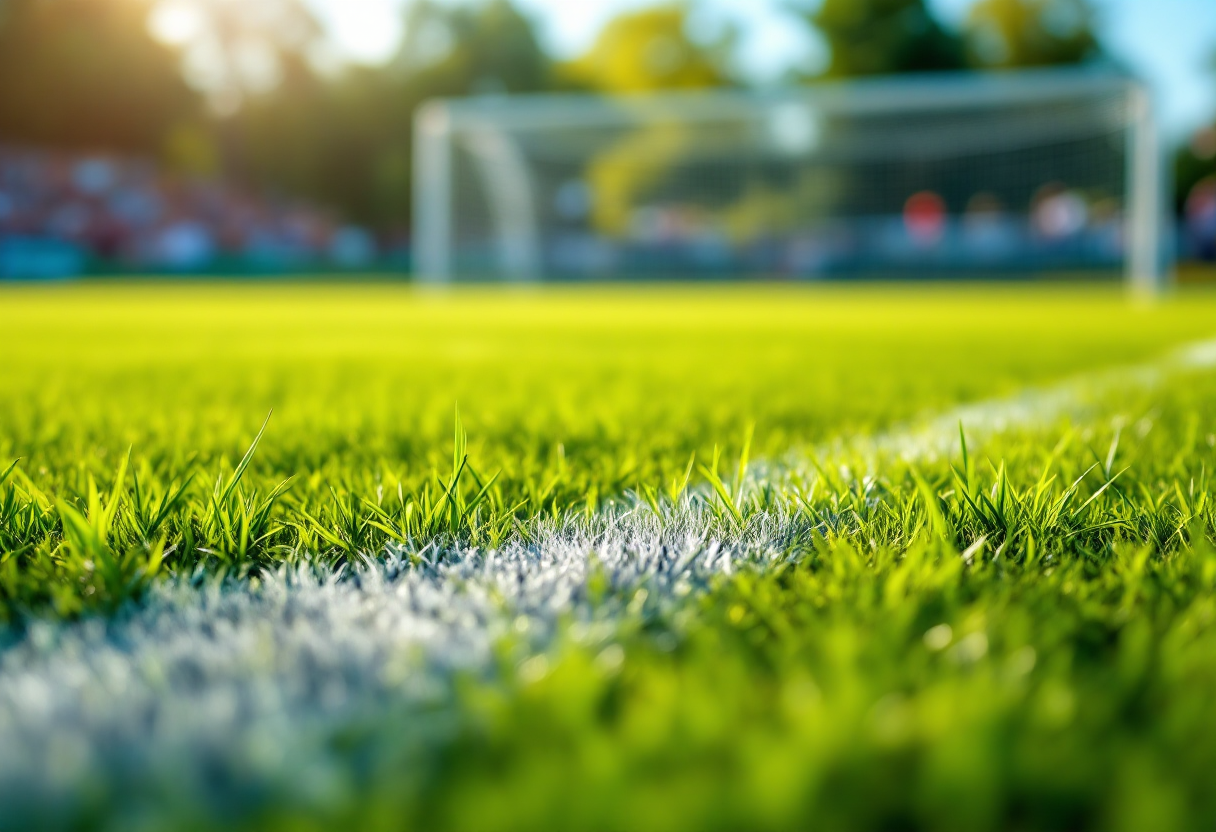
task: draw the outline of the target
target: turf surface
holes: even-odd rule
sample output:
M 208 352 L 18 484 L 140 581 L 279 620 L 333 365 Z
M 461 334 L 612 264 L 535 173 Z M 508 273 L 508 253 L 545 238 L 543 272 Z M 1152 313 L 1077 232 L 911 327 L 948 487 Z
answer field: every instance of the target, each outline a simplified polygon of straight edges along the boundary
M 975 425 L 968 456 L 952 436 L 952 453 L 899 454 L 865 436 L 909 436 L 926 415 L 1128 365 L 1150 363 L 1216 330 L 1216 297 L 1194 293 L 1148 308 L 1098 290 L 1023 288 L 651 288 L 427 294 L 396 287 L 130 286 L 7 289 L 0 394 L 0 467 L 19 457 L 0 492 L 0 611 L 11 624 L 0 677 L 42 685 L 67 665 L 38 639 L 117 650 L 114 662 L 135 664 L 141 609 L 164 610 L 168 628 L 196 607 L 164 597 L 227 574 L 222 593 L 258 593 L 282 563 L 355 572 L 390 556 L 405 579 L 453 586 L 448 573 L 500 549 L 531 558 L 560 548 L 559 568 L 584 570 L 563 604 L 538 605 L 497 585 L 488 602 L 522 627 L 490 632 L 490 653 L 442 674 L 437 693 L 394 697 L 390 686 L 274 736 L 298 753 L 270 757 L 219 731 L 220 748 L 203 749 L 171 720 L 146 728 L 161 743 L 146 754 L 115 755 L 119 723 L 80 718 L 79 749 L 66 729 L 24 735 L 29 757 L 0 773 L 13 818 L 72 826 L 152 824 L 500 828 L 1195 828 L 1216 820 L 1204 783 L 1216 756 L 1216 721 L 1206 711 L 1216 692 L 1216 560 L 1211 554 L 1212 373 L 1190 364 L 1067 386 L 1070 403 L 1008 425 Z M 683 584 L 669 566 L 635 569 L 645 552 L 684 552 L 711 565 Z M 30 694 L 14 694 L 0 722 L 33 724 Z M 170 679 L 165 695 L 186 696 L 208 683 Z M 766 463 L 734 471 L 752 425 L 751 457 Z M 216 726 L 255 732 L 267 725 L 216 718 Z M 395 654 L 370 658 L 360 673 L 401 662 Z M 55 785 L 66 744 L 78 763 Z M 342 675 L 314 656 L 316 681 Z M 253 454 L 242 460 L 269 410 L 275 410 Z M 119 635 L 79 636 L 99 620 Z M 145 668 L 123 684 L 152 691 Z

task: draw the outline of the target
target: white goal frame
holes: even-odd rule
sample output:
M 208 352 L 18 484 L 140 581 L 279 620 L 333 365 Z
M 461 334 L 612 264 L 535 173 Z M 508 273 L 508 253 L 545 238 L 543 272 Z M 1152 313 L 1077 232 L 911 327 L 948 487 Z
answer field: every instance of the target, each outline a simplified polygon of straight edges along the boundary
M 1091 96 L 1121 96 L 1125 117 L 1124 273 L 1128 289 L 1139 295 L 1157 295 L 1167 286 L 1173 270 L 1167 244 L 1166 175 L 1152 96 L 1145 84 L 1127 76 L 1081 70 L 1031 70 L 1001 73 L 950 73 L 822 83 L 777 91 L 723 91 L 670 93 L 627 97 L 631 112 L 677 113 L 682 122 L 708 125 L 724 119 L 760 119 L 775 107 L 793 103 L 834 115 L 929 113 L 980 105 L 1059 102 Z M 494 225 L 496 273 L 508 281 L 526 282 L 544 279 L 541 251 L 542 241 L 527 164 L 514 135 L 571 126 L 612 128 L 621 125 L 620 100 L 600 96 L 541 93 L 430 100 L 415 115 L 413 161 L 414 275 L 422 283 L 445 283 L 454 280 L 453 148 L 459 142 L 475 161 Z

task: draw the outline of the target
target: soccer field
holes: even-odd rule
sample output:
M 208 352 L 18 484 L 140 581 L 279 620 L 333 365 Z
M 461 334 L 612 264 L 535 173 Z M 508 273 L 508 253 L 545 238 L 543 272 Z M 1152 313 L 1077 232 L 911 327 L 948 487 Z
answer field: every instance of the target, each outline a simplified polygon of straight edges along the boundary
M 1190 829 L 1216 826 L 1209 774 L 1216 769 L 1216 516 L 1209 477 L 1216 453 L 1216 294 L 1191 289 L 1153 305 L 1135 305 L 1113 289 L 1029 286 L 653 286 L 421 291 L 404 286 L 130 284 L 0 288 L 0 828 L 839 829 Z

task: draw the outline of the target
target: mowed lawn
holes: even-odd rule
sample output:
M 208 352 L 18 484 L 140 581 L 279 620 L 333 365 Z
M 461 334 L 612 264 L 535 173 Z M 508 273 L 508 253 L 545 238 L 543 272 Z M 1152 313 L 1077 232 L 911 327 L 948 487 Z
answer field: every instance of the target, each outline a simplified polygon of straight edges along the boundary
M 171 790 L 172 765 L 129 780 L 105 774 L 110 746 L 97 745 L 97 769 L 56 786 L 63 809 L 44 815 L 30 801 L 0 822 L 40 820 L 69 827 L 122 828 L 134 811 L 142 823 L 196 828 L 645 829 L 1192 829 L 1216 824 L 1209 774 L 1216 765 L 1216 559 L 1210 473 L 1216 461 L 1216 372 L 1165 363 L 1180 347 L 1216 337 L 1216 294 L 1192 289 L 1147 306 L 1110 289 L 1008 285 L 469 288 L 433 292 L 393 285 L 128 284 L 0 288 L 0 614 L 11 651 L 47 620 L 64 629 L 132 617 L 158 582 L 222 575 L 243 586 L 285 562 L 354 569 L 393 549 L 438 556 L 543 540 L 542 530 L 620 512 L 653 513 L 661 528 L 699 529 L 704 546 L 767 548 L 763 566 L 729 571 L 688 597 L 661 604 L 643 587 L 589 587 L 585 601 L 612 626 L 592 639 L 568 620 L 542 649 L 507 637 L 495 667 L 455 677 L 449 694 L 424 713 L 404 701 L 312 730 L 317 760 L 289 759 L 256 771 L 224 758 L 207 790 Z M 822 457 L 833 441 L 895 432 L 958 406 L 1148 363 L 1161 373 L 1106 385 L 1082 409 L 988 433 L 946 459 Z M 734 472 L 745 447 L 751 460 L 806 460 L 796 476 Z M 308 775 L 325 784 L 306 795 L 280 786 Z M 19 790 L 0 776 L 0 799 Z
M 870 432 L 916 415 L 1098 368 L 1153 359 L 1181 343 L 1216 334 L 1216 293 L 1189 293 L 1148 308 L 1130 304 L 1118 291 L 1022 287 L 658 287 L 424 291 L 393 285 L 283 286 L 190 283 L 0 288 L 4 327 L 0 373 L 0 459 L 21 457 L 24 472 L 54 491 L 85 468 L 103 477 L 129 449 L 163 474 L 183 470 L 187 459 L 212 468 L 239 459 L 269 411 L 275 411 L 248 474 L 265 482 L 291 476 L 307 492 L 318 476 L 328 484 L 358 487 L 372 474 L 412 481 L 449 456 L 454 412 L 459 405 L 475 463 L 517 488 L 530 478 L 561 474 L 564 495 L 596 487 L 601 494 L 683 470 L 689 454 L 737 441 L 748 423 L 755 423 L 754 453 L 770 456 L 842 433 Z

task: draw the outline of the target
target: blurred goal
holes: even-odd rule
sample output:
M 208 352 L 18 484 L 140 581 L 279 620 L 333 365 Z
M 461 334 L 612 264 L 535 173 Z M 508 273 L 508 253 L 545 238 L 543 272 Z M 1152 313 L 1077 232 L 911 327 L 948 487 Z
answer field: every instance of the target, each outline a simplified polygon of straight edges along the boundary
M 1118 75 L 1038 70 L 1022 73 L 925 76 L 826 84 L 775 92 L 707 92 L 621 98 L 559 95 L 499 96 L 431 101 L 418 112 L 415 127 L 415 261 L 418 278 L 431 281 L 716 277 L 1046 277 L 1073 274 L 1123 276 L 1137 291 L 1154 292 L 1164 275 L 1162 167 L 1149 95 L 1139 83 Z

